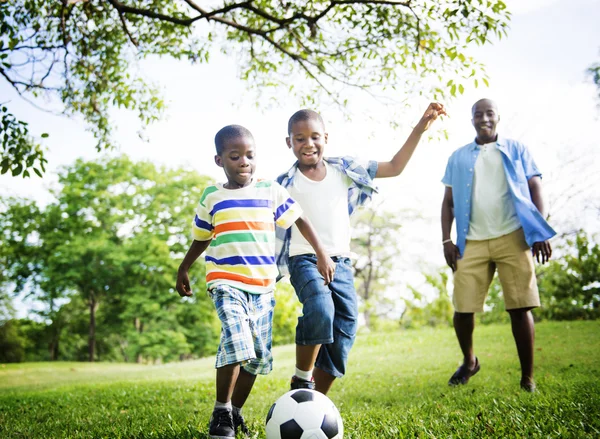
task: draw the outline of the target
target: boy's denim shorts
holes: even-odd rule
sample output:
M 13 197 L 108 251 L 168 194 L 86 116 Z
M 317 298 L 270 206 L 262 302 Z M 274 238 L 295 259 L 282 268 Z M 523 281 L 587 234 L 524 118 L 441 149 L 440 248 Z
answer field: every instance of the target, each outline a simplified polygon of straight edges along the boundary
M 296 330 L 296 344 L 301 345 L 322 345 L 315 363 L 316 367 L 336 377 L 342 377 L 345 373 L 349 352 L 355 340 L 358 325 L 357 321 L 358 309 L 351 260 L 346 257 L 333 257 L 336 267 L 333 281 L 328 286 L 324 285 L 324 278 L 318 273 L 315 254 L 292 256 L 289 261 L 290 279 L 303 308 Z
M 238 363 L 248 372 L 254 375 L 260 374 L 267 375 L 272 369 L 272 324 L 275 301 L 273 292 L 261 294 L 251 294 L 228 285 L 220 284 L 210 290 L 209 294 L 213 301 L 219 318 L 221 322 L 221 338 L 216 357 L 216 368 Z

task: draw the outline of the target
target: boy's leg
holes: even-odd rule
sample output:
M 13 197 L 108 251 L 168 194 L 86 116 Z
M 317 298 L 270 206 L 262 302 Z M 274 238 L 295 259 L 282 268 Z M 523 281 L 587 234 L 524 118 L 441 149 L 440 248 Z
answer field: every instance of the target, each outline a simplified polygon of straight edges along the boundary
M 330 288 L 324 285 L 322 276 L 318 272 L 316 264 L 316 255 L 301 255 L 290 258 L 290 280 L 298 298 L 302 304 L 302 314 L 298 319 L 296 330 L 296 370 L 292 379 L 291 388 L 314 388 L 314 383 L 312 379 L 313 368 L 322 344 L 333 342 L 333 324 L 335 309 Z
M 217 402 L 224 404 L 230 403 L 232 401 L 232 397 L 240 371 L 240 363 L 223 366 L 216 369 L 216 398 Z
M 329 287 L 334 305 L 333 334 L 334 342 L 322 345 L 317 358 L 314 375 L 316 389 L 324 394 L 328 393 L 337 377 L 343 376 L 346 372 L 346 367 L 350 351 L 353 345 L 358 327 L 358 306 L 351 261 L 349 258 L 338 258 L 334 278 Z
M 317 367 L 315 367 L 313 372 L 315 384 L 315 390 L 316 390 L 326 395 L 330 390 L 336 378 L 336 377 L 328 373 Z
M 242 414 L 242 409 L 252 389 L 256 379 L 256 375 L 247 372 L 244 368 L 240 368 L 239 374 L 234 388 L 231 400 L 232 402 L 232 414 L 234 426 L 236 433 L 239 429 L 245 436 L 249 436 L 249 431 L 245 423 L 245 420 Z
M 247 294 L 248 300 L 248 324 L 252 337 L 255 357 L 242 365 L 234 388 L 232 397 L 233 419 L 235 431 L 240 431 L 248 437 L 249 433 L 241 410 L 250 394 L 258 374 L 266 375 L 272 371 L 272 324 L 275 301 L 273 292 L 261 294 Z
M 241 409 L 245 403 L 252 389 L 256 379 L 256 375 L 251 374 L 242 368 L 239 368 L 239 373 L 236 380 L 231 397 L 231 401 L 233 406 Z
M 209 437 L 212 439 L 227 439 L 235 437 L 235 431 L 232 413 L 232 407 L 231 398 L 240 368 L 239 364 L 231 364 L 216 368 L 216 400 L 214 409 L 209 422 Z
M 210 295 L 215 305 L 221 324 L 221 341 L 217 352 L 216 365 L 217 371 L 216 375 L 217 389 L 215 408 L 211 417 L 209 428 L 209 437 L 216 439 L 225 439 L 235 437 L 234 419 L 232 415 L 232 399 L 240 373 L 240 364 L 256 358 L 251 328 L 248 321 L 249 307 L 247 293 L 225 285 L 220 285 L 210 290 Z
M 296 367 L 303 371 L 309 371 L 313 369 L 321 344 L 313 345 L 300 345 L 296 344 Z

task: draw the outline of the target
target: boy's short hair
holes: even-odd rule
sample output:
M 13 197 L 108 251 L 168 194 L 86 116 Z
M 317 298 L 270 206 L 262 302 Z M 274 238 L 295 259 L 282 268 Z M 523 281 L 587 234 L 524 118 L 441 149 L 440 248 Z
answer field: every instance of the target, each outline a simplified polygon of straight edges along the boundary
M 230 140 L 235 138 L 246 137 L 253 139 L 253 136 L 250 131 L 246 128 L 240 125 L 228 125 L 219 130 L 215 136 L 215 143 L 217 155 L 221 156 L 225 148 L 226 142 Z
M 302 121 L 315 120 L 321 123 L 325 131 L 325 125 L 323 120 L 320 114 L 314 110 L 306 109 L 302 109 L 293 114 L 290 118 L 288 122 L 288 136 L 292 130 L 292 126 L 296 123 Z

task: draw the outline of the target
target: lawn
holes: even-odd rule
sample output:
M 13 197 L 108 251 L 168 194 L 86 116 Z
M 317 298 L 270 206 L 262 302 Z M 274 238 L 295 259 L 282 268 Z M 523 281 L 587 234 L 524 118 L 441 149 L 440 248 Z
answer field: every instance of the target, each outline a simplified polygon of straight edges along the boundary
M 460 361 L 459 349 L 452 330 L 448 328 L 361 334 L 352 352 L 348 375 L 337 382 L 329 396 L 338 407 L 344 420 L 345 438 L 478 438 L 483 437 L 542 438 L 599 438 L 600 431 L 600 322 L 545 322 L 537 325 L 536 378 L 539 392 L 528 394 L 519 389 L 519 367 L 510 327 L 503 325 L 479 326 L 475 334 L 476 351 L 482 368 L 466 387 L 450 388 L 446 382 Z M 0 365 L 0 438 L 145 438 L 176 439 L 207 438 L 207 424 L 214 400 L 214 359 L 209 359 L 153 366 L 99 363 L 37 363 Z M 260 377 L 244 410 L 254 438 L 264 438 L 264 419 L 271 404 L 287 390 L 294 363 L 294 346 L 282 346 L 275 349 L 275 371 L 267 377 Z

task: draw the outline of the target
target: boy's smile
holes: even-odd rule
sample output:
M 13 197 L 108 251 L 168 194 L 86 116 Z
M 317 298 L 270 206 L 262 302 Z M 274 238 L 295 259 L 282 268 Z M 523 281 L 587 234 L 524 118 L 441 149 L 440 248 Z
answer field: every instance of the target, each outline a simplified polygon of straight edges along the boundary
M 318 166 L 322 162 L 322 158 L 324 153 L 324 148 L 327 142 L 328 134 L 324 132 L 324 128 L 322 123 L 315 119 L 296 121 L 292 126 L 289 136 L 286 140 L 288 147 L 291 148 L 299 163 L 299 168 L 309 168 Z
M 215 161 L 217 165 L 223 168 L 228 181 L 225 187 L 229 189 L 235 189 L 244 187 L 251 184 L 256 165 L 255 156 L 255 148 L 254 141 L 251 137 L 240 136 L 226 140 L 222 154 L 215 156 Z

